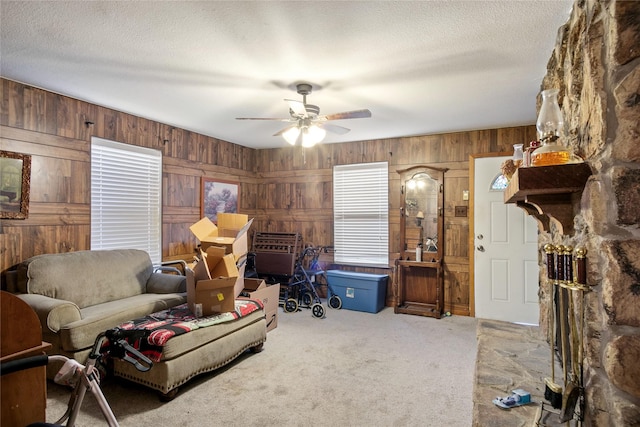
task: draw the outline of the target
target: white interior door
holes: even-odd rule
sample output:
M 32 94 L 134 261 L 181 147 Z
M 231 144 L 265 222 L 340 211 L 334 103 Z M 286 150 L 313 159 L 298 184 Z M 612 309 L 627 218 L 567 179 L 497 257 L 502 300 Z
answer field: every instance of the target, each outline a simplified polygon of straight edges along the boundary
M 501 163 L 509 157 L 487 157 L 475 159 L 474 192 L 474 253 L 475 312 L 476 317 L 528 324 L 539 324 L 538 280 L 538 255 L 537 251 L 538 239 L 536 221 L 515 205 L 504 203 L 503 191 L 490 189 L 492 184 L 499 172 Z

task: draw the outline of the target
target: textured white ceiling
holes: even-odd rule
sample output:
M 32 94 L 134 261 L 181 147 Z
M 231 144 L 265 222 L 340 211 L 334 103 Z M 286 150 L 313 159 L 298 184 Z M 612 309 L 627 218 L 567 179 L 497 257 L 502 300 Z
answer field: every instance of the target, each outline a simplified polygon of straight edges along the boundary
M 322 115 L 368 107 L 373 118 L 333 121 L 352 130 L 344 135 L 327 134 L 326 143 L 343 142 L 532 124 L 536 118 L 536 97 L 554 47 L 558 29 L 569 17 L 573 0 L 427 1 L 60 1 L 0 1 L 0 73 L 3 77 L 249 147 L 268 148 L 288 146 L 281 137 L 271 136 L 286 125 L 276 121 L 237 121 L 236 117 L 289 117 L 285 98 L 302 99 L 295 91 L 295 82 L 311 82 L 315 89 L 306 101 L 320 106 Z

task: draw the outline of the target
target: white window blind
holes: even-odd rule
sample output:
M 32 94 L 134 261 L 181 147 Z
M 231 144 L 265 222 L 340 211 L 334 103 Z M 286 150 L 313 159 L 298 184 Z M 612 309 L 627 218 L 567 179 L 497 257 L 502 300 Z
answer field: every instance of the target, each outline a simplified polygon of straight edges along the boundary
M 92 138 L 91 145 L 91 249 L 140 249 L 148 252 L 153 263 L 159 263 L 161 259 L 162 208 L 161 203 L 162 177 L 162 155 L 160 151 L 96 138 Z
M 363 265 L 388 265 L 388 225 L 389 221 L 388 206 L 388 162 L 378 162 L 376 163 L 355 164 L 335 166 L 333 172 L 333 192 L 335 261 L 339 263 Z

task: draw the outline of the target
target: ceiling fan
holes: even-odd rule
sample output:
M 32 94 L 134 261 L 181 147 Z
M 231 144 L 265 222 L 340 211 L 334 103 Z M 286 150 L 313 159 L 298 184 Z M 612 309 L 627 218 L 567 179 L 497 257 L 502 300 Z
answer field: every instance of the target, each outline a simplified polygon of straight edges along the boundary
M 371 113 L 368 109 L 364 109 L 326 115 L 320 115 L 320 109 L 317 105 L 307 104 L 306 100 L 307 96 L 312 92 L 312 85 L 308 83 L 300 83 L 296 85 L 297 93 L 303 96 L 302 102 L 295 100 L 285 99 L 289 105 L 289 110 L 290 118 L 235 118 L 238 120 L 272 120 L 293 123 L 273 135 L 275 136 L 282 136 L 289 144 L 296 145 L 299 141 L 303 147 L 311 147 L 324 139 L 327 131 L 338 134 L 344 134 L 350 131 L 350 129 L 333 124 L 327 123 L 328 121 L 358 118 L 367 118 L 371 117 Z

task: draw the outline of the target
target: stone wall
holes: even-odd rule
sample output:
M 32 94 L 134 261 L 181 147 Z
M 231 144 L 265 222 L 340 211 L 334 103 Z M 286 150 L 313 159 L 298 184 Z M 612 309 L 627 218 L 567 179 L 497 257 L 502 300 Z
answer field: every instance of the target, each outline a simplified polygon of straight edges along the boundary
M 541 89 L 559 88 L 561 106 L 568 128 L 568 145 L 591 166 L 593 173 L 584 190 L 575 222 L 575 236 L 561 236 L 557 230 L 540 234 L 541 246 L 548 242 L 587 248 L 588 269 L 587 280 L 592 289 L 585 297 L 586 323 L 584 342 L 585 426 L 627 426 L 640 425 L 640 19 L 640 2 L 613 0 L 576 0 L 570 19 L 561 29 Z M 547 295 L 542 294 L 541 314 L 546 312 Z

